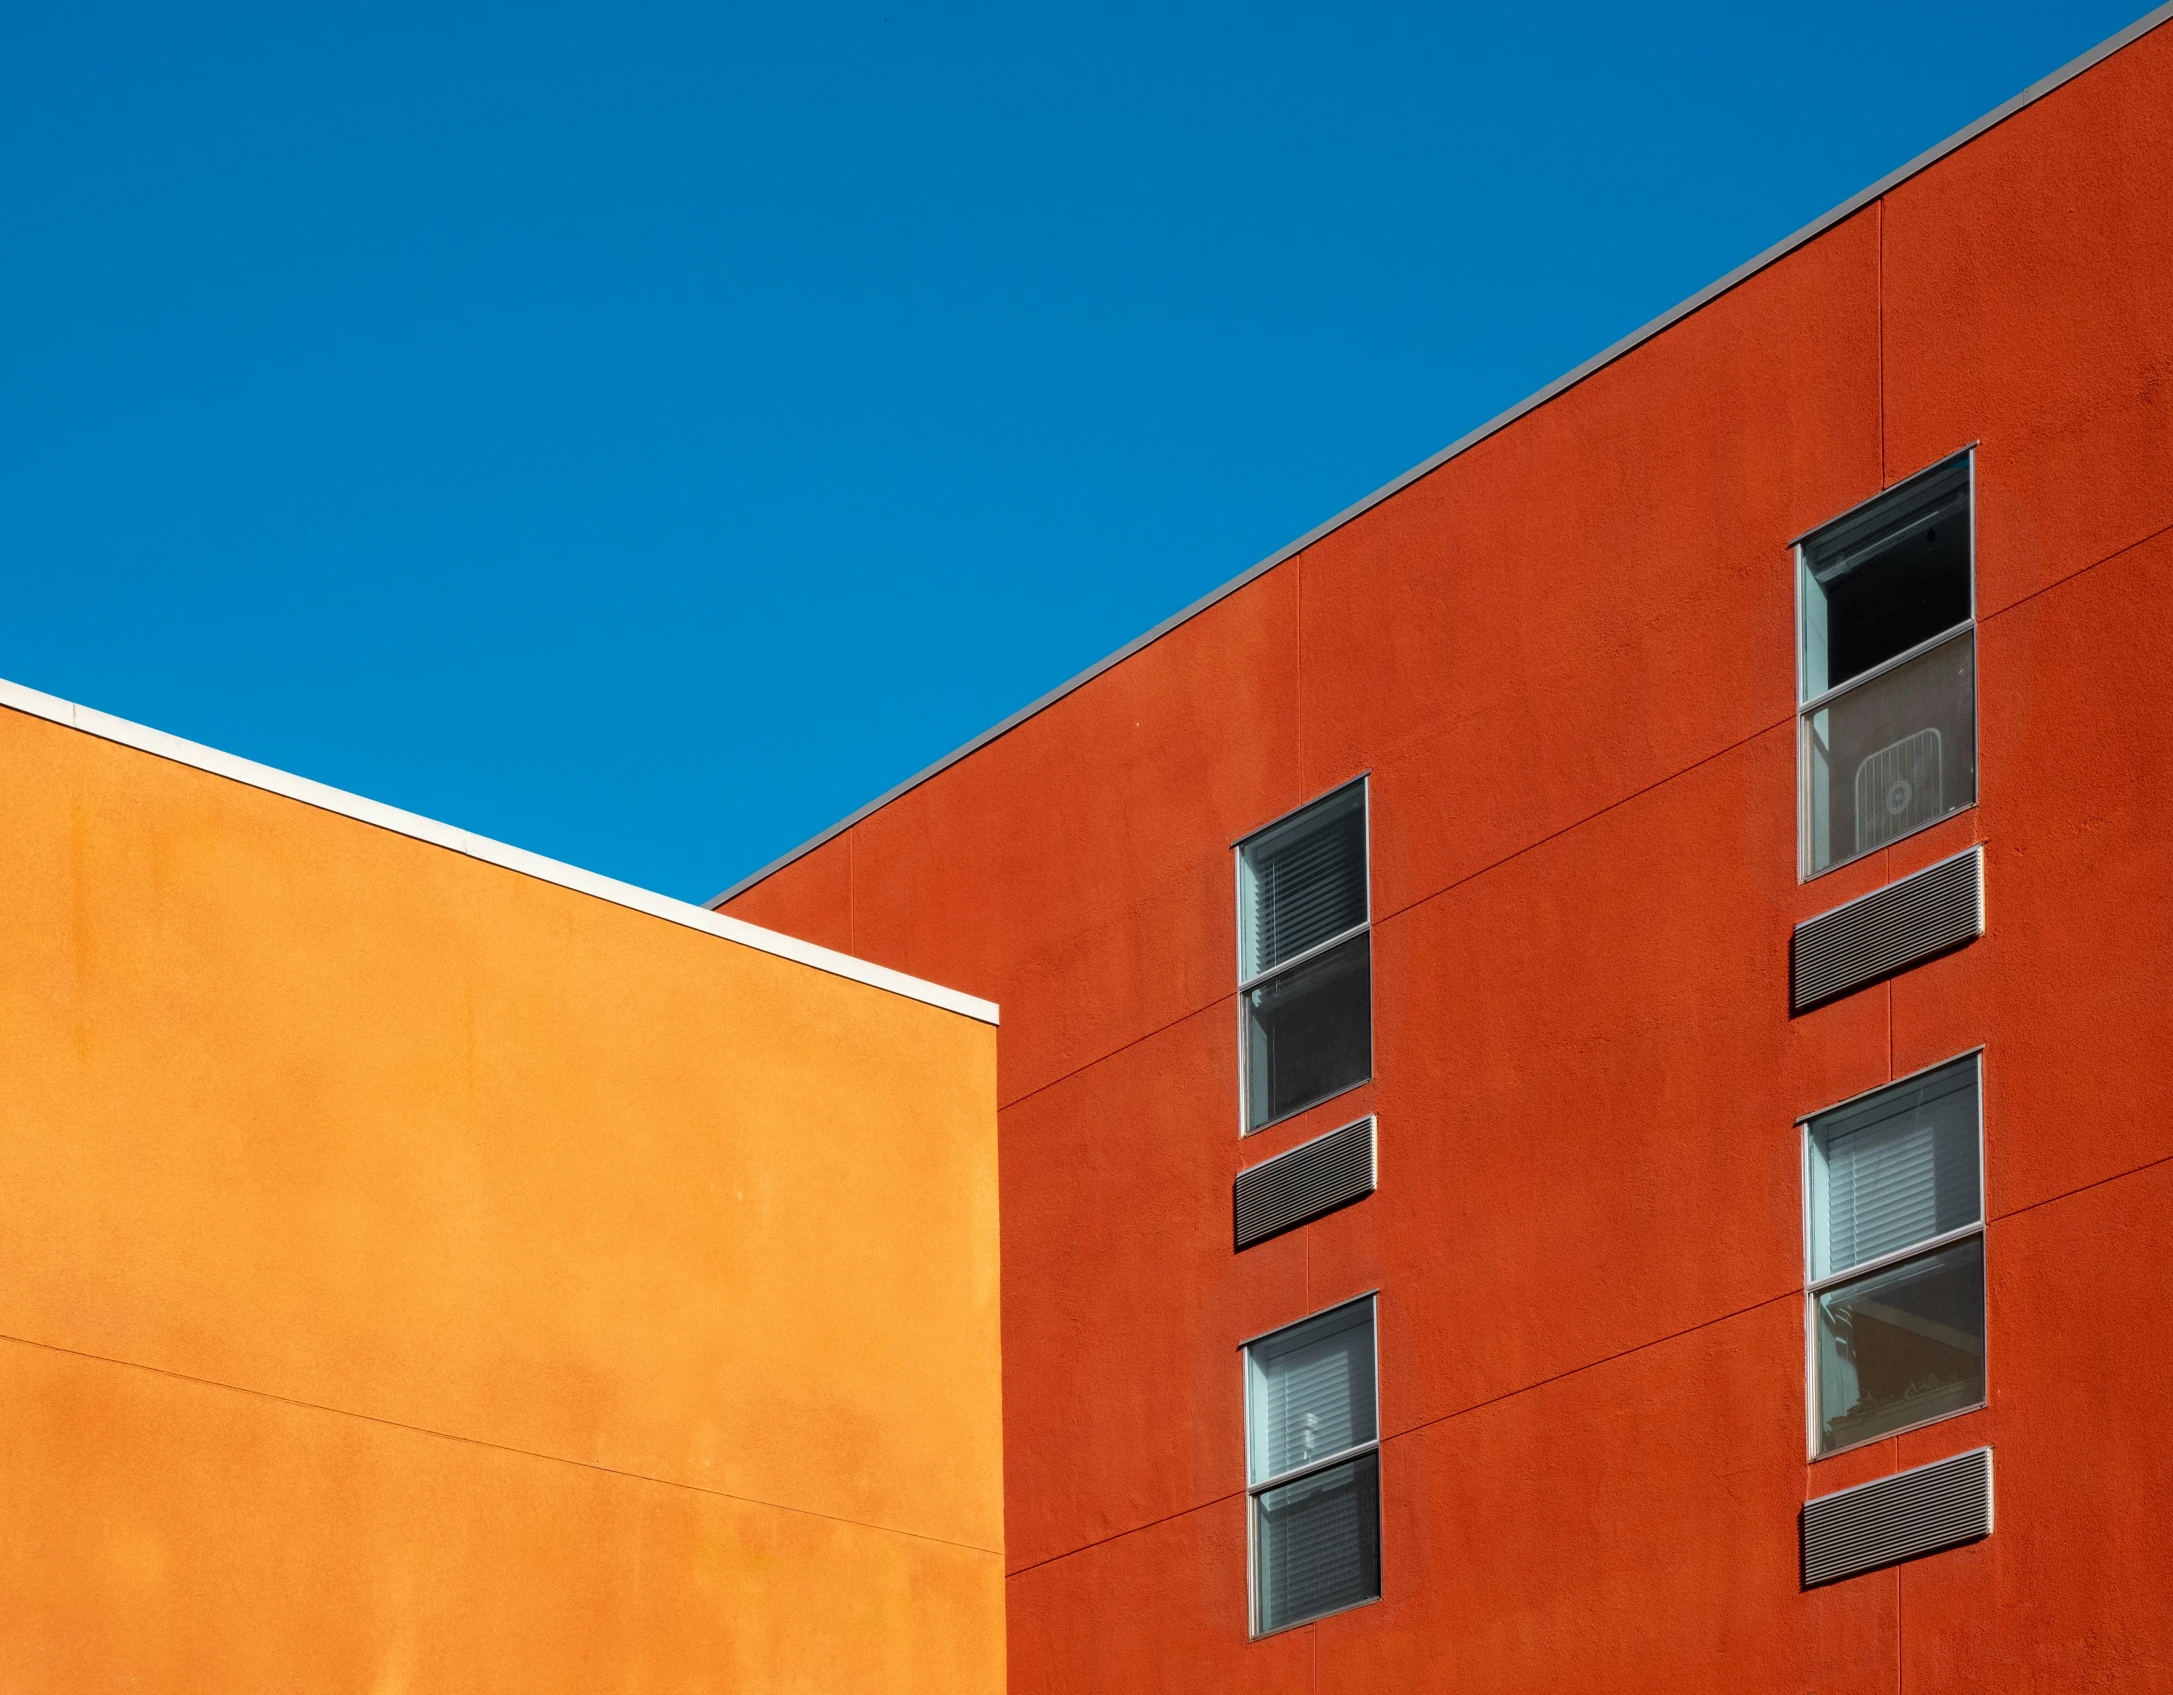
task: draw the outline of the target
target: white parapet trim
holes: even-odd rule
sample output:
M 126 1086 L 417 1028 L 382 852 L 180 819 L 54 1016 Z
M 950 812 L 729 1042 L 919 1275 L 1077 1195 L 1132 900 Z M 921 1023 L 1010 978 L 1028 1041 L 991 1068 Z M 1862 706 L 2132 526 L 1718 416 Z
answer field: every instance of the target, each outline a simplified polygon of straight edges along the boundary
M 999 1022 L 999 1008 L 993 1003 L 657 893 L 551 859 L 0 679 L 0 707 L 5 707 L 368 824 L 763 952 L 993 1025 Z

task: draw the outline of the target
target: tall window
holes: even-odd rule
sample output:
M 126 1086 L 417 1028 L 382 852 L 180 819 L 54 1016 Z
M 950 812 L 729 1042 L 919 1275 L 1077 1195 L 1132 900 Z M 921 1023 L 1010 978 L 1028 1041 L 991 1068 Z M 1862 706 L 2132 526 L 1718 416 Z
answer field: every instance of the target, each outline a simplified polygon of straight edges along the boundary
M 1807 1120 L 1808 1275 L 1814 1452 L 1823 1455 L 1981 1405 L 1986 1395 L 1979 1056 L 1970 1055 Z
M 1971 455 L 1967 453 L 1927 471 L 1806 537 L 1799 545 L 1801 864 L 1808 878 L 1884 845 L 1976 801 Z
M 1380 1597 L 1378 1424 L 1375 1385 L 1374 1301 L 1369 1295 L 1252 1343 L 1246 1348 L 1249 1487 L 1255 1634 L 1265 1634 Z
M 1372 1068 L 1366 786 L 1362 779 L 1238 844 L 1240 994 L 1242 1012 L 1244 1122 L 1248 1131 L 1259 1129 L 1367 1080 Z

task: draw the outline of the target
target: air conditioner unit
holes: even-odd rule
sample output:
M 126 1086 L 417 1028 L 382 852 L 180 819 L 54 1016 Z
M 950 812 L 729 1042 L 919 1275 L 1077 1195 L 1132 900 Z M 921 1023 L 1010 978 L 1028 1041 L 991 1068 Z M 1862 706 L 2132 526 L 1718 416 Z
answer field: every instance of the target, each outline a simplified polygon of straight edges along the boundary
M 1894 840 L 1943 815 L 1942 738 L 1938 728 L 1925 728 L 1869 755 L 1857 767 L 1854 787 L 1856 852 L 1863 852 Z

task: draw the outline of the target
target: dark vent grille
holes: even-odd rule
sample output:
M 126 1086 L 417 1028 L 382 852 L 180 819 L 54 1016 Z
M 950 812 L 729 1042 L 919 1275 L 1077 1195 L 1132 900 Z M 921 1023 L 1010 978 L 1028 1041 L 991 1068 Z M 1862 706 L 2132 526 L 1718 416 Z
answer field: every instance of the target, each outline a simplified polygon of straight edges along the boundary
M 1234 1187 L 1235 1246 L 1240 1250 L 1373 1191 L 1376 1182 L 1375 1121 L 1370 1117 L 1320 1137 L 1237 1175 Z
M 1985 1537 L 1992 1531 L 1992 1453 L 1987 1447 L 1805 1503 L 1802 1516 L 1803 1585 L 1807 1588 Z
M 1835 997 L 1969 941 L 1983 934 L 1982 848 L 1975 847 L 1797 926 L 1794 933 L 1792 1006 L 1797 1011 Z

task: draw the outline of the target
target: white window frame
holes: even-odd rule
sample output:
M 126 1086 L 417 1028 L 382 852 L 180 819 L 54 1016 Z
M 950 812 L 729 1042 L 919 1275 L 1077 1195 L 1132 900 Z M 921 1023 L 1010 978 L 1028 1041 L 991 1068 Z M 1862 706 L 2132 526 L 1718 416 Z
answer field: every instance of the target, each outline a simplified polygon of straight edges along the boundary
M 1808 1459 L 1814 1463 L 1978 1411 L 1990 1404 L 1991 1356 L 1989 1317 L 1989 1253 L 1985 1253 L 1985 1389 L 1983 1397 L 1971 1404 L 1823 1451 L 1819 1445 L 1821 1400 L 1818 1370 L 1818 1297 L 1831 1289 L 1975 1237 L 1983 1239 L 1987 1232 L 1987 1186 L 1984 1126 L 1985 1088 L 1985 1047 L 1981 1044 L 1808 1113 L 1798 1119 L 1805 1289 L 1805 1422 Z M 1965 1060 L 1974 1059 L 1978 1188 L 1976 1221 L 1822 1277 L 1814 1277 L 1816 1223 L 1811 1202 L 1814 1123 L 1832 1113 Z
M 1796 737 L 1799 799 L 1797 836 L 1799 884 L 1812 881 L 1975 808 L 1981 790 L 1982 754 L 1974 664 L 1978 611 L 1976 588 L 1978 481 L 1976 474 L 1976 442 L 1936 459 L 1870 497 L 1812 527 L 1790 543 L 1795 614 Z M 1878 846 L 1835 859 L 1822 868 L 1812 869 L 1810 824 L 1811 802 L 1811 766 L 1809 756 L 1812 717 L 1843 697 L 1968 632 L 1972 642 L 1971 734 L 1977 773 L 1971 801 Z M 1814 697 L 1806 699 L 1804 587 L 1807 545 L 1823 532 L 1889 498 L 1913 482 L 1949 466 L 1958 459 L 1966 461 L 1969 493 L 1969 613 L 1966 619 Z
M 1379 1456 L 1382 1446 L 1381 1434 L 1378 1289 L 1341 1301 L 1244 1340 L 1237 1349 L 1243 1385 L 1244 1466 L 1246 1479 L 1248 1639 L 1258 1641 L 1380 1602 L 1381 1594 L 1267 1630 L 1261 1629 L 1260 1610 L 1257 1500 L 1262 1494 L 1373 1454 Z M 1373 1350 L 1373 1437 L 1327 1457 L 1303 1465 L 1256 1484 L 1251 1481 L 1251 1447 L 1253 1428 L 1251 1350 L 1313 1320 L 1362 1304 L 1368 1308 L 1368 1328 Z M 1385 1496 L 1385 1484 L 1376 1470 L 1376 1489 Z
M 1373 1081 L 1374 1069 L 1372 999 L 1373 979 L 1370 945 L 1368 953 L 1369 1000 L 1367 1076 L 1308 1106 L 1251 1128 L 1248 999 L 1251 991 L 1362 935 L 1370 935 L 1372 916 L 1371 885 L 1371 768 L 1336 784 L 1245 833 L 1231 844 L 1239 979 L 1236 999 L 1239 1081 L 1237 1119 L 1240 1140 L 1271 1130 Z M 1243 971 L 1246 913 L 1244 851 L 1248 843 L 1355 786 L 1360 787 L 1365 913 L 1361 921 L 1278 964 L 1247 977 Z

